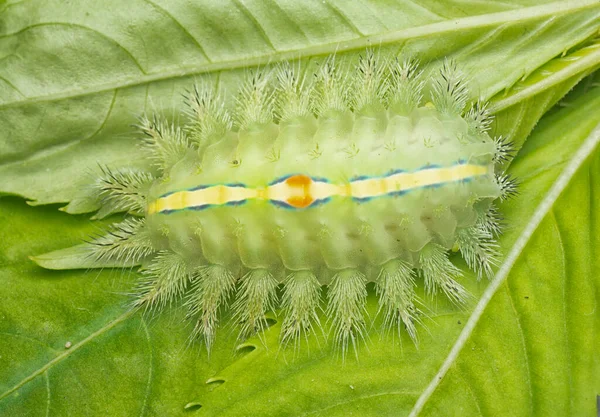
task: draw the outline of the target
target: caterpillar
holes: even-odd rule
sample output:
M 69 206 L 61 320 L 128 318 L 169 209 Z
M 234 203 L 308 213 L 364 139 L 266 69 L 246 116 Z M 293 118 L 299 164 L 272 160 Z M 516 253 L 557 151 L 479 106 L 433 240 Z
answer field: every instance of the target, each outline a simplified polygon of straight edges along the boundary
M 340 66 L 333 55 L 325 60 L 310 77 L 288 62 L 250 75 L 239 91 L 233 111 L 226 107 L 220 90 L 197 84 L 186 96 L 188 123 L 180 127 L 158 116 L 140 118 L 141 148 L 153 165 L 152 171 L 102 167 L 95 184 L 102 215 L 128 211 L 129 217 L 83 245 L 93 261 L 141 265 L 134 308 L 156 309 L 183 298 L 193 327 L 192 338 L 202 340 L 209 352 L 215 340 L 222 306 L 230 307 L 243 339 L 268 327 L 265 313 L 279 308 L 283 317 L 280 339 L 284 345 L 313 330 L 319 323 L 322 286 L 326 286 L 326 313 L 333 325 L 335 340 L 344 350 L 355 345 L 366 330 L 365 306 L 368 282 L 374 282 L 385 326 L 404 331 L 416 342 L 421 313 L 415 287 L 422 278 L 427 295 L 440 293 L 459 306 L 468 302 L 469 294 L 460 282 L 462 273 L 447 257 L 451 250 L 458 251 L 478 277 L 491 276 L 500 256 L 495 239 L 501 230 L 497 202 L 515 194 L 514 181 L 500 169 L 512 151 L 509 142 L 489 135 L 491 116 L 484 103 L 477 101 L 469 105 L 470 93 L 463 74 L 455 62 L 446 60 L 437 72 L 427 76 L 414 59 L 380 59 L 368 49 L 351 70 Z

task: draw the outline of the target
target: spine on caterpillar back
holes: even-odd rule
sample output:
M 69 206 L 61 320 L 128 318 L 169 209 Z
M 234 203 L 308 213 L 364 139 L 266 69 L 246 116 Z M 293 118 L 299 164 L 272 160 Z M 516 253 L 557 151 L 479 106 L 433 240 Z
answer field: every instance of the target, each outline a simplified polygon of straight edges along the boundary
M 224 107 L 215 91 L 195 88 L 188 100 L 191 123 L 183 129 L 155 119 L 143 119 L 144 147 L 161 172 L 160 178 L 128 170 L 102 172 L 100 195 L 108 211 L 128 210 L 139 217 L 126 220 L 90 246 L 97 259 L 119 259 L 143 262 L 143 276 L 136 305 L 157 308 L 185 294 L 191 317 L 195 322 L 194 334 L 212 346 L 218 321 L 218 308 L 235 292 L 234 312 L 241 324 L 241 338 L 265 328 L 265 311 L 283 307 L 282 341 L 295 340 L 316 322 L 321 285 L 327 284 L 328 310 L 343 352 L 365 328 L 364 308 L 367 282 L 374 280 L 387 326 L 403 327 L 415 341 L 419 314 L 415 292 L 415 276 L 422 275 L 428 294 L 440 291 L 457 304 L 465 303 L 469 295 L 458 281 L 462 273 L 446 258 L 449 248 L 458 247 L 469 266 L 480 275 L 490 275 L 498 256 L 494 236 L 499 230 L 493 200 L 506 197 L 515 190 L 507 176 L 496 175 L 495 166 L 507 156 L 509 145 L 488 135 L 489 115 L 480 102 L 467 109 L 468 92 L 459 70 L 452 62 L 445 62 L 438 76 L 430 80 L 431 100 L 422 106 L 422 90 L 428 84 L 414 62 L 397 60 L 380 63 L 369 50 L 352 74 L 337 68 L 332 57 L 323 64 L 312 81 L 301 77 L 288 62 L 269 74 L 255 74 L 240 91 L 233 117 Z M 276 287 L 283 282 L 282 300 L 277 300 Z

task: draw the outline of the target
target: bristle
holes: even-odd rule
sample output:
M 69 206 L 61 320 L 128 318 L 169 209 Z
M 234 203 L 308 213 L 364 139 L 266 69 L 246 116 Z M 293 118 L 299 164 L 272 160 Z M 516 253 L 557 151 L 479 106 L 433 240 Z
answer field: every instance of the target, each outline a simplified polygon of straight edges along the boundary
M 348 109 L 346 97 L 347 93 L 346 88 L 346 81 L 337 69 L 334 55 L 322 64 L 318 71 L 315 75 L 316 77 L 314 93 L 312 97 L 314 110 L 317 115 L 322 115 L 329 112 L 341 112 Z
M 309 102 L 311 89 L 306 86 L 306 80 L 299 76 L 299 67 L 294 67 L 286 61 L 277 67 L 276 72 L 276 76 L 279 84 L 276 92 L 277 96 L 275 101 L 276 105 L 276 110 L 280 123 L 304 117 L 311 114 L 310 101 Z
M 503 164 L 507 162 L 514 157 L 514 147 L 512 142 L 503 136 L 498 137 L 494 138 L 494 143 L 496 147 L 496 150 L 494 154 L 494 164 Z
M 383 103 L 385 95 L 386 84 L 384 83 L 385 75 L 385 67 L 384 63 L 378 61 L 373 51 L 369 49 L 364 56 L 360 56 L 358 64 L 356 68 L 357 74 L 356 80 L 352 88 L 351 106 L 355 112 L 359 113 L 368 108 L 372 110 L 379 110 L 383 109 Z
M 283 290 L 282 305 L 285 317 L 282 324 L 281 337 L 282 344 L 286 344 L 291 341 L 297 341 L 303 333 L 306 337 L 311 330 L 313 321 L 319 325 L 319 318 L 317 314 L 317 310 L 320 300 L 320 285 L 318 280 L 314 274 L 310 271 L 297 271 L 289 274 L 286 279 Z
M 445 248 L 435 243 L 429 243 L 423 249 L 420 255 L 420 261 L 421 267 L 420 272 L 424 279 L 425 289 L 429 295 L 435 295 L 440 288 L 448 298 L 455 304 L 462 305 L 466 303 L 470 297 L 466 289 L 455 280 L 462 275 L 461 271 L 449 261 L 447 252 Z
M 457 240 L 462 256 L 466 261 L 468 266 L 477 273 L 478 281 L 484 273 L 490 280 L 493 276 L 492 267 L 499 265 L 499 258 L 500 254 L 498 250 L 498 246 L 491 234 L 481 227 L 475 226 L 470 228 L 465 228 L 457 230 Z
M 478 227 L 482 228 L 485 232 L 494 237 L 498 237 L 502 233 L 503 223 L 503 219 L 497 207 L 492 204 L 489 209 L 484 212 L 479 214 L 477 225 Z
M 276 303 L 276 293 L 277 281 L 268 270 L 262 269 L 253 269 L 246 274 L 241 280 L 239 289 L 237 295 L 237 299 L 233 307 L 235 316 L 241 327 L 239 339 L 243 340 L 255 333 L 266 329 L 268 325 L 265 315 L 266 311 L 274 311 Z
M 98 181 L 99 196 L 102 207 L 99 213 L 96 217 L 101 218 L 113 213 L 122 212 L 127 212 L 137 215 L 143 215 L 146 205 L 146 194 L 154 179 L 153 175 L 147 172 L 128 168 L 113 170 L 106 166 L 100 166 L 101 172 Z
M 161 251 L 154 257 L 150 263 L 141 270 L 143 277 L 137 287 L 138 297 L 134 304 L 135 307 L 143 306 L 146 310 L 158 309 L 171 304 L 182 296 L 189 280 L 190 275 L 185 260 L 178 254 L 171 251 Z
M 219 265 L 211 265 L 198 268 L 192 276 L 193 286 L 191 293 L 187 299 L 186 304 L 189 310 L 188 317 L 196 320 L 192 336 L 193 339 L 202 339 L 205 344 L 209 355 L 215 339 L 218 322 L 218 315 L 220 306 L 225 303 L 235 284 L 235 277 L 229 270 Z
M 392 260 L 383 265 L 376 281 L 376 292 L 379 296 L 379 310 L 384 312 L 384 329 L 389 330 L 396 328 L 399 334 L 403 325 L 412 340 L 416 343 L 418 343 L 415 323 L 419 322 L 419 313 L 414 303 L 416 296 L 414 288 L 415 284 L 414 272 L 409 264 L 400 260 Z
M 249 79 L 244 83 L 240 89 L 236 104 L 236 116 L 235 120 L 237 125 L 240 130 L 246 130 L 252 126 L 265 124 L 273 121 L 274 111 L 274 96 L 273 91 L 269 88 L 270 76 L 263 72 L 259 71 L 251 75 Z
M 186 112 L 190 119 L 190 123 L 186 129 L 188 131 L 191 141 L 197 145 L 199 151 L 212 142 L 219 140 L 228 131 L 232 129 L 232 122 L 231 117 L 225 108 L 222 100 L 214 88 L 204 85 L 195 85 L 192 91 L 186 98 L 186 103 L 188 108 Z
M 517 183 L 515 179 L 508 174 L 500 174 L 496 175 L 496 179 L 497 183 L 500 188 L 501 193 L 500 197 L 501 201 L 504 201 L 514 197 L 518 194 Z
M 462 115 L 467 102 L 469 94 L 464 74 L 459 70 L 455 61 L 451 60 L 445 60 L 440 71 L 439 76 L 435 77 L 432 86 L 432 99 L 435 106 L 440 112 L 455 115 Z
M 391 66 L 391 77 L 387 94 L 388 96 L 389 108 L 397 113 L 406 115 L 419 106 L 422 100 L 422 92 L 424 85 L 422 78 L 423 71 L 419 69 L 418 61 L 409 59 L 401 61 L 397 58 Z
M 485 133 L 489 130 L 491 123 L 493 119 L 489 110 L 486 103 L 479 100 L 474 103 L 466 113 L 464 118 L 470 128 L 476 133 L 480 134 Z
M 111 226 L 105 235 L 95 238 L 89 242 L 90 246 L 91 254 L 97 261 L 112 260 L 118 260 L 128 262 L 137 262 L 154 253 L 154 249 L 146 228 L 144 219 L 131 218 Z
M 150 160 L 163 172 L 167 171 L 176 163 L 182 159 L 191 148 L 187 137 L 181 128 L 156 117 L 151 120 L 145 117 L 140 120 L 139 126 L 144 134 L 142 147 L 149 153 Z
M 366 288 L 366 278 L 364 274 L 357 270 L 353 269 L 347 269 L 337 273 L 328 288 L 328 305 L 327 314 L 331 319 L 334 330 L 334 340 L 341 350 L 342 358 L 347 354 L 350 342 L 357 355 L 357 345 L 360 339 L 364 339 L 366 332 L 365 320 L 367 291 Z

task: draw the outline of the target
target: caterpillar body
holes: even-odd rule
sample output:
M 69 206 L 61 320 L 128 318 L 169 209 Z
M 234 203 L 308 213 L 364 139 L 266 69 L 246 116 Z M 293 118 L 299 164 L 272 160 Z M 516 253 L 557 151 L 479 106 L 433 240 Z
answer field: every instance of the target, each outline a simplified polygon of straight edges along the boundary
M 422 276 L 427 294 L 442 293 L 458 305 L 466 302 L 469 294 L 458 281 L 462 273 L 448 259 L 448 250 L 457 248 L 477 275 L 490 275 L 498 257 L 494 236 L 500 231 L 494 200 L 509 196 L 515 189 L 509 178 L 496 172 L 509 151 L 509 144 L 488 134 L 490 117 L 484 105 L 477 103 L 468 108 L 469 93 L 460 72 L 452 61 L 446 61 L 437 75 L 425 77 L 414 61 L 397 59 L 381 62 L 368 50 L 351 73 L 337 67 L 334 56 L 325 61 L 310 80 L 287 62 L 269 73 L 255 73 L 241 88 L 233 115 L 225 108 L 217 91 L 196 86 L 187 97 L 189 124 L 182 128 L 155 117 L 141 119 L 142 146 L 159 173 L 104 168 L 96 184 L 104 214 L 126 210 L 133 215 L 85 245 L 93 259 L 134 262 L 142 265 L 136 307 L 161 307 L 183 296 L 194 324 L 193 335 L 203 340 L 210 351 L 218 327 L 220 307 L 234 294 L 233 312 L 243 338 L 266 327 L 265 312 L 281 307 L 283 317 L 281 340 L 288 343 L 316 325 L 322 285 L 327 285 L 327 312 L 343 351 L 365 330 L 366 283 L 374 280 L 386 325 L 404 329 L 416 341 L 416 325 L 420 319 L 414 279 Z M 430 101 L 423 105 L 423 91 L 430 91 Z M 281 300 L 276 299 L 278 285 L 283 284 Z

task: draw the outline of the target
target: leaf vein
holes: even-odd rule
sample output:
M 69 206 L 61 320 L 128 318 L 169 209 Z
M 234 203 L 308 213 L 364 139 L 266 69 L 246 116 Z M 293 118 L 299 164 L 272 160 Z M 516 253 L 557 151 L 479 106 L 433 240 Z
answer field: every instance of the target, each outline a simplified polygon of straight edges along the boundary
M 181 78 L 213 71 L 231 70 L 251 66 L 258 66 L 290 59 L 297 59 L 317 55 L 322 55 L 363 48 L 368 45 L 384 45 L 401 41 L 407 39 L 428 36 L 461 30 L 491 26 L 511 20 L 515 23 L 550 16 L 572 13 L 597 6 L 597 2 L 592 0 L 583 0 L 575 6 L 569 3 L 559 2 L 519 9 L 513 11 L 494 13 L 483 16 L 475 16 L 453 20 L 438 22 L 421 26 L 393 31 L 366 38 L 361 37 L 346 41 L 341 45 L 337 42 L 318 45 L 298 51 L 292 50 L 250 58 L 245 57 L 233 60 L 184 66 L 180 65 L 175 68 L 170 68 L 158 73 L 146 74 L 142 76 L 134 75 L 114 81 L 79 89 L 65 90 L 58 93 L 30 97 L 24 100 L 8 102 L 0 104 L 0 109 L 29 104 L 84 96 L 121 88 L 126 88 L 173 78 Z
M 212 61 L 200 43 L 191 33 L 179 20 L 175 18 L 175 16 L 166 9 L 153 2 L 152 0 L 143 0 L 148 4 L 152 6 L 158 10 L 163 14 L 169 18 L 189 37 L 194 43 L 198 48 L 200 52 L 206 60 L 210 63 Z
M 317 413 L 321 413 L 324 411 L 330 410 L 339 406 L 347 405 L 352 403 L 369 399 L 387 396 L 396 396 L 400 395 L 407 396 L 415 396 L 419 394 L 413 391 L 403 390 L 397 390 L 399 391 L 380 392 L 378 393 L 361 396 L 344 401 L 342 401 L 335 403 L 323 408 L 298 415 L 302 417 L 316 414 Z
M 116 40 L 96 29 L 81 24 L 62 22 L 45 22 L 27 26 L 15 32 L 9 33 L 4 35 L 0 35 L 0 39 L 7 37 L 17 36 L 30 30 L 50 26 L 62 26 L 70 28 L 76 28 L 85 30 L 96 34 L 113 44 L 123 51 L 139 69 L 142 74 L 147 75 L 147 74 L 135 56 L 126 48 Z
M 93 139 L 105 126 L 111 114 L 115 104 L 117 94 L 117 90 L 114 90 L 112 98 L 106 113 L 102 122 L 96 130 L 86 137 L 74 137 L 73 139 L 56 144 L 52 146 L 48 146 L 36 152 L 31 152 L 20 158 L 13 156 L 8 157 L 6 162 L 0 158 L 0 166 L 7 166 L 20 164 L 25 160 L 33 161 L 39 158 L 43 158 L 57 150 L 61 153 L 66 148 L 74 146 L 82 142 Z M 40 122 L 38 126 L 38 130 L 42 127 L 42 122 Z
M 515 320 L 520 338 L 521 343 L 523 351 L 523 355 L 526 367 L 526 382 L 528 387 L 529 399 L 529 415 L 534 415 L 534 406 L 532 380 L 532 375 L 530 361 L 530 351 L 527 346 L 527 342 L 525 336 L 525 332 L 522 325 L 519 314 L 515 305 L 513 294 L 513 292 L 509 286 L 507 286 L 507 294 L 510 305 L 514 314 Z
M 350 27 L 352 31 L 362 36 L 365 36 L 365 33 L 360 30 L 352 21 L 352 20 L 347 17 L 346 14 L 341 11 L 338 7 L 334 5 L 328 0 L 327 0 L 323 3 L 339 17 Z
M 272 0 L 270 4 L 272 4 L 274 8 L 278 10 L 280 15 L 285 17 L 286 21 L 286 25 L 293 29 L 294 32 L 301 34 L 307 44 L 310 42 L 308 37 L 305 31 L 299 24 L 295 22 L 281 6 L 276 0 Z
M 465 374 L 459 369 L 459 373 L 458 371 L 457 374 L 461 380 L 466 384 L 467 390 L 475 405 L 479 414 L 479 415 L 484 416 L 479 403 L 479 399 L 475 394 L 471 385 L 467 380 Z M 461 364 L 459 367 L 460 368 L 462 368 Z
M 567 316 L 568 318 L 567 309 L 568 305 L 567 286 L 567 263 L 564 242 L 560 226 L 556 217 L 554 210 L 551 210 L 551 216 L 552 222 L 557 234 L 560 248 L 561 271 L 560 271 L 562 279 L 562 302 L 563 324 L 563 329 L 565 336 L 565 351 L 567 355 L 567 365 L 569 394 L 568 397 L 571 400 L 568 402 L 569 408 L 567 415 L 571 415 L 572 413 L 571 409 L 574 396 L 572 390 L 573 384 L 572 371 L 572 367 L 571 365 L 572 361 L 570 337 Z
M 59 355 L 40 368 L 21 380 L 11 388 L 0 395 L 0 401 L 22 387 L 26 384 L 44 373 L 57 364 L 71 355 L 89 342 L 93 340 L 97 337 L 105 333 L 131 317 L 137 310 L 129 310 L 123 314 L 91 334 L 80 342 L 74 345 L 68 350 Z
M 4 82 L 11 88 L 16 92 L 23 97 L 26 97 L 14 84 L 5 77 L 1 76 L 0 75 L 0 80 Z
M 247 19 L 251 21 L 265 42 L 273 51 L 277 51 L 277 50 L 271 41 L 266 31 L 262 25 L 256 17 L 252 13 L 243 3 L 241 0 L 232 0 L 236 6 L 243 14 Z
M 13 337 L 20 338 L 34 342 L 43 346 L 49 349 L 49 350 L 56 351 L 52 346 L 35 338 L 19 334 L 12 333 L 8 332 L 0 332 L 1 335 L 11 336 Z M 4 268 L 5 264 L 0 267 Z
M 430 18 L 432 18 L 440 20 L 448 19 L 448 17 L 447 16 L 443 16 L 439 14 L 434 12 L 430 9 L 425 6 L 422 2 L 418 3 L 412 0 L 404 0 L 404 2 L 414 6 L 414 8 L 422 11 L 429 15 Z

